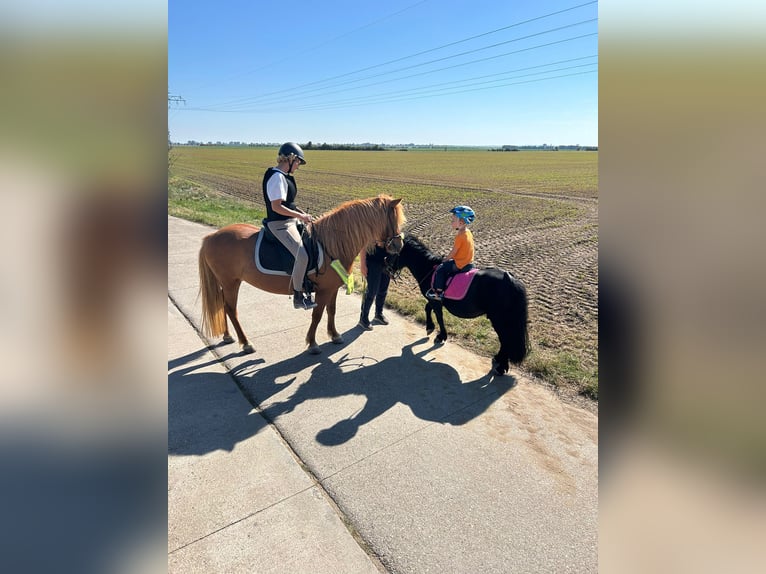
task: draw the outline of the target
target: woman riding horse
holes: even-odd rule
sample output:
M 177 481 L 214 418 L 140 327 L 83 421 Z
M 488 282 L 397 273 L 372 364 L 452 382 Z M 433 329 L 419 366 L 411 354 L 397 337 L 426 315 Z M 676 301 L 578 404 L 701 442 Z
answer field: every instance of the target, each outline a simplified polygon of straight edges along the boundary
M 316 286 L 316 306 L 312 312 L 312 320 L 305 339 L 312 355 L 320 352 L 315 337 L 317 327 L 326 307 L 328 317 L 327 332 L 333 342 L 339 344 L 344 341 L 335 326 L 336 301 L 338 290 L 344 282 L 336 271 L 331 268 L 331 262 L 337 259 L 345 270 L 350 274 L 355 258 L 362 248 L 374 241 L 384 242 L 389 253 L 396 253 L 402 246 L 400 227 L 406 220 L 400 200 L 382 194 L 374 198 L 348 201 L 313 221 L 310 231 L 324 249 L 324 262 L 313 279 Z M 240 223 L 227 226 L 205 237 L 199 255 L 200 292 L 202 301 L 203 329 L 211 337 L 223 336 L 223 343 L 234 342 L 228 331 L 227 317 L 231 321 L 244 352 L 254 352 L 240 325 L 237 315 L 237 302 L 240 285 L 244 281 L 258 288 L 272 293 L 293 295 L 291 276 L 262 273 L 254 262 L 254 249 L 261 229 L 253 225 Z

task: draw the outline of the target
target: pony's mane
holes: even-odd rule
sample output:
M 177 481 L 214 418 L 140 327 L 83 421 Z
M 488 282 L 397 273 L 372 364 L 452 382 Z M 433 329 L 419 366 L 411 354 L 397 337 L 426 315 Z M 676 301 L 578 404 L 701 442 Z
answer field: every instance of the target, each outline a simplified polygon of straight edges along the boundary
M 382 235 L 388 232 L 390 225 L 387 212 L 389 204 L 394 199 L 387 195 L 380 195 L 373 198 L 350 200 L 343 203 L 316 219 L 313 223 L 313 230 L 326 252 L 333 257 L 349 263 L 353 261 L 361 249 Z M 401 203 L 395 205 L 395 229 L 400 229 L 406 220 Z
M 429 261 L 434 262 L 441 262 L 442 258 L 436 255 L 416 236 L 409 234 L 405 234 L 404 244 L 407 249 L 412 251 Z

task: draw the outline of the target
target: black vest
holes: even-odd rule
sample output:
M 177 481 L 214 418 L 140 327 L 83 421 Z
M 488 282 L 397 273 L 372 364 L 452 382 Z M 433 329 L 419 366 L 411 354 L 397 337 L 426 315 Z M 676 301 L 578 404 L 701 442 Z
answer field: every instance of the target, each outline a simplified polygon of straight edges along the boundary
M 273 211 L 270 200 L 267 193 L 267 181 L 275 174 L 280 173 L 287 179 L 287 199 L 282 201 L 282 205 L 290 209 L 296 210 L 295 199 L 297 195 L 297 186 L 293 176 L 285 174 L 276 168 L 272 167 L 267 170 L 264 175 L 262 185 L 262 190 L 267 213 L 267 220 L 271 221 L 291 219 L 291 217 L 280 214 Z

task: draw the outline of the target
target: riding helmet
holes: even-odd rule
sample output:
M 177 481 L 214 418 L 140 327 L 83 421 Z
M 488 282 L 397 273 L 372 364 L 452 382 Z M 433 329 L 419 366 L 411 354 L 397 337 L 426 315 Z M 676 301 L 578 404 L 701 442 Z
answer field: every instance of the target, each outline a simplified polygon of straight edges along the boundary
M 292 160 L 291 156 L 295 157 L 299 160 L 301 165 L 307 164 L 306 162 L 302 148 L 297 144 L 292 142 L 287 142 L 280 147 L 278 152 L 278 156 L 287 158 Z
M 475 214 L 471 207 L 460 205 L 451 209 L 449 213 L 452 213 L 462 221 L 466 224 L 472 223 L 475 219 Z

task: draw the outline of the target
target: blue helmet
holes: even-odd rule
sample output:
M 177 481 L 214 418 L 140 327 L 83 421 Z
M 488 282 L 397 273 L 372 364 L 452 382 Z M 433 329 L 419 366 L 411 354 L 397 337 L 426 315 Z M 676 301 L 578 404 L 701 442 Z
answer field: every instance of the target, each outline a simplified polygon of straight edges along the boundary
M 475 214 L 472 208 L 465 206 L 461 205 L 455 207 L 450 210 L 450 213 L 452 213 L 462 221 L 466 224 L 472 223 L 475 219 Z

